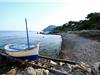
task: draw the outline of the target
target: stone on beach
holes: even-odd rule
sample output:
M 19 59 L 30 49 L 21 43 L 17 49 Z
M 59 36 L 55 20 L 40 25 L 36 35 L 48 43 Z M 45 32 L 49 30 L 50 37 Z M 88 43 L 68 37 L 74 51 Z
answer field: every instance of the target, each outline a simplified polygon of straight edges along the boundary
M 17 70 L 16 75 L 49 75 L 49 71 L 44 69 L 35 69 L 32 67 L 28 67 L 24 69 L 18 69 L 18 72 Z

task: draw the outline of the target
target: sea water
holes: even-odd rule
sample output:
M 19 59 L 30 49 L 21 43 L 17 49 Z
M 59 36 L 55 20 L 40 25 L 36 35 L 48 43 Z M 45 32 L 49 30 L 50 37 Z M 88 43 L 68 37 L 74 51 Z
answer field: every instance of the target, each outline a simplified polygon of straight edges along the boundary
M 35 46 L 39 41 L 40 43 L 40 48 L 39 53 L 43 55 L 56 56 L 59 52 L 59 51 L 61 48 L 61 43 L 62 41 L 61 36 L 57 35 L 49 35 L 37 34 L 37 32 L 31 32 L 33 31 L 29 32 L 29 41 L 30 45 L 34 44 Z M 27 39 L 26 32 L 24 31 L 0 31 L 0 48 L 3 49 L 6 44 L 27 44 Z

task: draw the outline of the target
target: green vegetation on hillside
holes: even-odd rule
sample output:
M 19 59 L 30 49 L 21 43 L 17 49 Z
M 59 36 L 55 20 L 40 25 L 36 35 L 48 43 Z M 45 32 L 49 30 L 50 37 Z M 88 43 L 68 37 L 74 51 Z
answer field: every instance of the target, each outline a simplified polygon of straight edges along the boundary
M 63 32 L 68 31 L 82 30 L 99 30 L 100 28 L 100 13 L 95 12 L 93 13 L 88 14 L 85 20 L 75 21 L 70 21 L 67 23 L 66 23 L 61 26 L 56 27 L 51 33 Z

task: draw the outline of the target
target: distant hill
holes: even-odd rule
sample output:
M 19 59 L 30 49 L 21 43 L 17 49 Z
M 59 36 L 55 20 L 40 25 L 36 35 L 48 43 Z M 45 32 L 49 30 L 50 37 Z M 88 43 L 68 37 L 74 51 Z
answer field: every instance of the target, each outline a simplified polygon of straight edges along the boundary
M 96 12 L 88 14 L 85 18 L 85 20 L 73 21 L 67 21 L 69 22 L 62 24 L 64 25 L 58 26 L 51 32 L 53 33 L 57 33 L 70 31 L 74 31 L 87 30 L 100 30 L 100 13 Z
M 44 29 L 43 28 L 43 32 L 49 33 L 50 32 L 55 28 L 57 27 L 54 25 L 50 25 Z

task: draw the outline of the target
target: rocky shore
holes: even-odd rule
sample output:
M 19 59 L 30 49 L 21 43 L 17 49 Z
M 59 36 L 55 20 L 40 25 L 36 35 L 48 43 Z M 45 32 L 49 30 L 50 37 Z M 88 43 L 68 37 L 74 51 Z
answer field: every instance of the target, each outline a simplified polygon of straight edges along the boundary
M 5 60 L 1 59 L 2 61 L 2 65 L 0 65 L 0 75 L 90 75 L 91 71 L 91 66 L 89 66 L 89 65 L 82 62 L 80 63 L 74 64 L 76 63 L 71 63 L 65 62 L 67 63 L 61 62 L 57 62 L 56 60 L 56 62 L 52 60 L 47 59 L 47 60 L 43 58 L 40 59 L 39 57 L 39 59 L 35 61 L 31 61 L 29 62 L 25 60 L 24 61 L 22 60 L 18 61 L 20 60 L 11 59 L 7 59 L 6 57 L 2 57 L 6 59 Z
M 93 30 L 95 31 L 91 31 L 87 30 L 89 31 L 79 31 L 71 32 L 61 33 L 62 38 L 62 42 L 61 51 L 59 55 L 59 57 L 63 59 L 70 60 L 78 62 L 82 61 L 83 62 L 87 63 L 91 65 L 96 62 L 100 61 L 100 42 L 96 40 L 100 40 L 100 31 L 97 31 Z M 97 38 L 93 38 L 95 37 L 99 37 Z M 94 34 L 94 37 L 93 36 Z
M 72 65 L 64 63 L 58 63 L 53 61 L 49 61 L 41 60 L 38 61 L 38 65 L 40 65 L 44 67 L 48 67 L 52 69 L 56 68 L 55 67 L 61 71 L 64 72 L 66 71 L 67 74 L 62 74 L 65 75 L 93 75 L 97 75 L 95 74 L 90 74 L 92 70 L 91 66 L 95 63 L 98 62 L 100 62 L 100 42 L 90 38 L 88 38 L 84 36 L 82 36 L 83 32 L 67 32 L 65 33 L 60 33 L 60 34 L 62 37 L 62 41 L 61 50 L 57 58 L 63 59 L 66 60 L 74 61 L 80 63 L 79 65 Z M 23 63 L 18 63 L 18 62 L 16 63 L 12 61 L 11 62 L 7 62 L 10 60 L 4 60 L 7 58 L 3 57 L 3 60 L 1 56 L 0 58 L 0 61 L 3 61 L 1 62 L 0 63 L 0 75 L 56 75 L 60 74 L 58 72 L 53 74 L 49 70 L 41 68 L 34 67 L 29 65 L 19 66 Z M 87 32 L 85 31 L 85 33 L 89 33 Z M 45 64 L 43 63 L 41 62 L 45 62 Z

